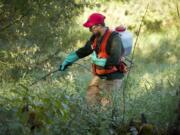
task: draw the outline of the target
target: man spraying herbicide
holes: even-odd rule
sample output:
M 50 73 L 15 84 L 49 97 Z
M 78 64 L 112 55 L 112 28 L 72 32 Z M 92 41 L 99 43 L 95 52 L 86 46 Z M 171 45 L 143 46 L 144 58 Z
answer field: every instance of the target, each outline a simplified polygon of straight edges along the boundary
M 130 54 L 132 46 L 132 35 L 128 33 L 124 27 L 117 27 L 116 30 L 112 30 L 108 28 L 105 24 L 104 19 L 105 21 L 105 16 L 99 13 L 94 13 L 89 16 L 87 21 L 83 24 L 84 27 L 89 28 L 89 31 L 93 34 L 90 38 L 82 48 L 80 48 L 74 52 L 73 52 L 68 55 L 60 66 L 59 71 L 63 71 L 70 65 L 76 61 L 87 56 L 91 54 L 92 64 L 93 75 L 92 79 L 89 84 L 87 91 L 86 99 L 88 104 L 93 105 L 97 103 L 99 103 L 104 106 L 110 104 L 111 102 L 109 95 L 110 96 L 113 90 L 121 89 L 120 88 L 120 87 L 122 83 L 122 79 L 127 71 L 127 69 L 126 65 L 123 61 L 123 56 L 128 55 Z M 104 94 L 108 96 L 101 96 L 100 94 L 101 92 L 106 93 Z

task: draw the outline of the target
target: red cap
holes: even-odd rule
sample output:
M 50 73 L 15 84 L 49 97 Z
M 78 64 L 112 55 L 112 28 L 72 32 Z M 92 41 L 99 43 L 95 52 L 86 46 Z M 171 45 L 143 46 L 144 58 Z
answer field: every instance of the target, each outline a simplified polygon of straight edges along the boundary
M 100 24 L 104 23 L 105 16 L 99 13 L 94 13 L 90 15 L 88 19 L 83 25 L 85 27 L 89 27 L 87 28 L 94 26 L 92 25 Z

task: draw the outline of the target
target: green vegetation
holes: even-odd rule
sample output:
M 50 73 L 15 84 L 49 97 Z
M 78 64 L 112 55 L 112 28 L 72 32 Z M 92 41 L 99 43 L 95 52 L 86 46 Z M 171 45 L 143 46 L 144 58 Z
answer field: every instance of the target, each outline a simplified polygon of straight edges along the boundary
M 139 119 L 141 112 L 145 114 L 149 122 L 155 124 L 164 134 L 175 119 L 176 115 L 174 112 L 176 104 L 179 100 L 178 93 L 180 86 L 180 60 L 180 44 L 180 4 L 179 0 L 151 0 L 147 1 L 141 0 L 99 0 L 95 1 L 81 0 L 39 0 L 35 1 L 31 0 L 0 0 L 0 107 L 0 135 L 29 135 L 33 134 L 44 135 L 114 135 L 122 135 L 127 133 L 126 127 L 131 118 Z M 56 70 L 68 53 L 83 45 L 90 35 L 89 31 L 83 28 L 82 24 L 91 12 L 100 12 L 106 15 L 107 26 L 114 27 L 124 23 L 133 33 L 136 40 L 140 23 L 146 9 L 148 2 L 149 2 L 148 12 L 144 18 L 142 27 L 138 42 L 134 52 L 133 66 L 128 77 L 124 78 L 125 85 L 123 90 L 115 91 L 117 92 L 113 95 L 114 105 L 106 109 L 101 107 L 91 108 L 87 107 L 84 99 L 86 92 L 86 88 L 91 77 L 90 69 L 91 65 L 89 57 L 79 61 L 64 72 L 57 72 L 31 86 L 32 82 L 49 73 Z

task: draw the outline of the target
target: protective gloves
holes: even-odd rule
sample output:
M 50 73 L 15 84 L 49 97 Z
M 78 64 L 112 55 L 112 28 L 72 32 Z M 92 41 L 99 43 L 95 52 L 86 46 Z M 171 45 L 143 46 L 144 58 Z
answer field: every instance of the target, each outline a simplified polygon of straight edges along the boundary
M 92 62 L 96 65 L 103 67 L 105 67 L 106 61 L 108 61 L 104 58 L 97 58 L 96 52 L 94 50 L 93 53 L 91 55 Z
M 79 58 L 75 52 L 73 52 L 68 55 L 60 66 L 59 69 L 59 71 L 63 71 L 69 66 L 79 59 Z

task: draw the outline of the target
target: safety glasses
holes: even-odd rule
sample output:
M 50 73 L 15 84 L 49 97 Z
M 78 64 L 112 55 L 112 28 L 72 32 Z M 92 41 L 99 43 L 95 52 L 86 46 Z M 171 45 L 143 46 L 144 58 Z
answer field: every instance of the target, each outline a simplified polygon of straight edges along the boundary
M 92 31 L 96 29 L 98 25 L 94 25 L 88 29 L 91 31 Z

